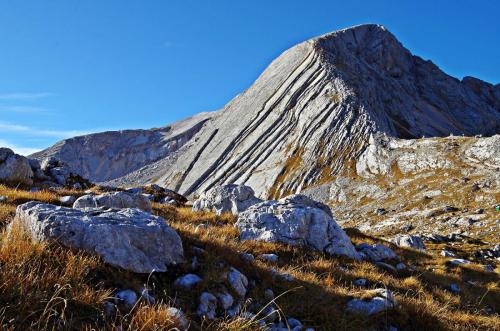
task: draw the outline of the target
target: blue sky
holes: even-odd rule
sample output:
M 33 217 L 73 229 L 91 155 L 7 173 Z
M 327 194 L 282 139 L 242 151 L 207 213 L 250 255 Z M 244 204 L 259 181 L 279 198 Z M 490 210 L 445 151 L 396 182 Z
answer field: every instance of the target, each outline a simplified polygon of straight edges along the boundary
M 61 139 L 85 133 L 113 129 L 158 127 L 199 112 L 216 110 L 250 85 L 270 62 L 284 50 L 303 40 L 341 28 L 363 23 L 382 23 L 399 38 L 413 53 L 432 60 L 448 73 L 460 78 L 468 74 L 493 83 L 500 83 L 500 1 L 331 1 L 278 1 L 274 0 L 230 1 L 159 1 L 88 0 L 14 1 L 0 0 L 0 146 L 8 146 L 23 154 L 47 147 Z

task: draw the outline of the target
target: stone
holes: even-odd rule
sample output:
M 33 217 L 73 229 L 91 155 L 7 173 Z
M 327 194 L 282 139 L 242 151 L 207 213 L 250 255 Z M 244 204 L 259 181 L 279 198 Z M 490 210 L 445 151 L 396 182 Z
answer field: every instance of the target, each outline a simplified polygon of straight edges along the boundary
M 373 315 L 381 312 L 395 307 L 396 303 L 394 296 L 391 291 L 384 289 L 377 289 L 373 291 L 373 296 L 370 300 L 354 299 L 350 300 L 347 305 L 347 311 L 353 313 L 367 315 Z
M 374 262 L 378 262 L 386 260 L 396 259 L 397 257 L 396 253 L 391 249 L 381 244 L 375 244 L 371 245 L 364 243 L 362 243 L 355 248 L 365 256 L 367 260 Z
M 340 228 L 331 216 L 331 212 L 328 207 L 303 195 L 293 195 L 282 199 L 267 201 L 254 205 L 239 215 L 235 226 L 240 230 L 240 240 L 255 240 L 267 242 L 279 242 L 295 246 L 307 246 L 325 253 L 332 255 L 344 256 L 359 260 L 359 256 L 346 233 Z
M 197 310 L 197 315 L 201 317 L 209 320 L 213 320 L 216 318 L 217 298 L 212 294 L 208 292 L 203 292 L 200 296 L 199 300 L 199 304 Z
M 185 275 L 180 277 L 175 280 L 174 285 L 174 286 L 185 289 L 191 289 L 203 280 L 198 275 L 194 274 L 187 274 Z
M 390 240 L 392 241 L 391 242 L 401 247 L 407 247 L 418 250 L 426 250 L 425 245 L 421 237 L 413 235 L 402 234 L 404 235 L 399 235 Z
M 108 264 L 138 273 L 165 272 L 168 265 L 178 264 L 183 261 L 183 249 L 180 237 L 162 218 L 137 209 L 108 210 L 104 209 L 74 209 L 36 202 L 32 201 L 18 206 L 13 224 L 22 227 L 36 241 L 55 241 L 64 246 L 85 251 L 99 256 Z
M 274 254 L 270 253 L 272 254 L 260 254 L 258 257 L 260 260 L 273 263 L 277 262 L 279 258 L 278 255 Z
M 17 184 L 32 185 L 34 175 L 30 165 L 29 161 L 26 157 L 16 154 L 11 150 L 7 148 L 0 148 L 0 182 L 11 184 Z
M 466 264 L 470 264 L 473 263 L 469 261 L 464 259 L 453 259 L 449 261 L 451 264 L 456 265 Z
M 193 204 L 193 211 L 212 211 L 219 215 L 223 213 L 232 213 L 233 215 L 237 215 L 252 206 L 262 201 L 254 196 L 254 192 L 250 186 L 230 184 L 229 185 L 217 186 L 202 194 Z
M 495 271 L 495 267 L 492 265 L 484 265 L 483 268 L 484 271 L 489 273 L 493 273 Z
M 264 298 L 268 301 L 273 301 L 275 297 L 274 293 L 272 289 L 266 289 L 264 292 Z
M 138 297 L 136 293 L 132 290 L 128 289 L 129 290 L 124 290 L 120 291 L 115 294 L 116 303 L 124 306 L 127 310 L 131 310 L 136 304 L 138 300 Z
M 221 293 L 217 295 L 217 296 L 220 307 L 224 310 L 228 310 L 229 309 L 233 306 L 234 300 L 233 296 L 231 294 L 227 293 Z
M 151 202 L 147 198 L 140 194 L 132 194 L 124 192 L 114 192 L 110 193 L 106 193 L 99 195 L 85 195 L 77 199 L 74 204 L 72 208 L 96 208 L 100 207 L 115 208 L 121 209 L 122 208 L 138 208 L 143 210 L 147 212 L 151 212 L 152 210 Z
M 361 279 L 357 279 L 354 281 L 354 285 L 362 287 L 365 287 L 367 284 L 367 280 L 363 278 L 359 278 Z
M 228 273 L 227 274 L 227 280 L 231 288 L 237 293 L 239 297 L 245 297 L 246 293 L 247 293 L 248 281 L 247 277 L 235 268 L 231 267 Z
M 240 255 L 241 259 L 248 263 L 252 263 L 255 259 L 255 258 L 251 253 L 243 252 L 244 253 L 240 253 Z
M 74 196 L 62 196 L 64 197 L 60 197 L 59 200 L 61 204 L 62 205 L 68 207 L 72 207 L 76 199 Z
M 5 196 L 0 196 L 0 203 L 4 203 L 7 202 L 7 197 Z
M 442 250 L 440 254 L 445 257 L 456 257 L 456 254 L 455 253 L 448 250 Z
M 156 300 L 151 291 L 148 287 L 144 286 L 142 286 L 139 291 L 141 299 L 145 301 L 146 303 L 150 305 L 154 305 L 156 301 Z
M 449 288 L 452 293 L 456 294 L 460 293 L 460 289 L 458 285 L 454 283 L 452 283 Z
M 168 307 L 166 311 L 168 316 L 176 322 L 178 328 L 182 331 L 188 330 L 189 326 L 189 322 L 186 317 L 182 310 L 179 309 L 174 307 Z

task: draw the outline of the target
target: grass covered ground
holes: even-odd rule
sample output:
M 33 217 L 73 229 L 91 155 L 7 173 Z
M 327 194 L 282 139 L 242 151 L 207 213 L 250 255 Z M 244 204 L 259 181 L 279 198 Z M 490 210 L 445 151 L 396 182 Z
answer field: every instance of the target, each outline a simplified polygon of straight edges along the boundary
M 454 266 L 437 254 L 439 246 L 429 245 L 429 254 L 392 246 L 406 264 L 414 267 L 414 271 L 406 271 L 396 274 L 381 269 L 370 263 L 330 257 L 313 251 L 283 245 L 255 242 L 239 242 L 237 230 L 233 226 L 235 219 L 229 215 L 217 216 L 211 213 L 195 213 L 187 208 L 176 208 L 154 204 L 154 213 L 164 217 L 181 235 L 185 249 L 186 263 L 170 269 L 166 274 L 138 275 L 105 265 L 100 259 L 53 245 L 34 243 L 15 228 L 9 236 L 5 230 L 14 215 L 16 205 L 31 200 L 57 203 L 59 195 L 78 192 L 42 192 L 32 193 L 0 186 L 0 194 L 8 197 L 7 203 L 0 203 L 0 221 L 2 225 L 0 236 L 0 327 L 7 330 L 38 330 L 115 329 L 119 325 L 125 330 L 167 330 L 176 326 L 177 322 L 168 316 L 167 310 L 170 305 L 181 308 L 189 318 L 192 330 L 258 330 L 258 317 L 251 321 L 222 319 L 210 322 L 199 322 L 195 315 L 199 294 L 204 291 L 215 291 L 225 285 L 225 273 L 231 265 L 255 282 L 248 296 L 247 309 L 258 310 L 268 303 L 263 292 L 270 287 L 277 297 L 276 302 L 285 316 L 297 318 L 306 325 L 319 330 L 387 330 L 391 325 L 401 330 L 500 330 L 500 287 L 498 270 L 494 273 L 485 273 L 480 265 Z M 366 298 L 370 296 L 370 289 L 386 287 L 395 293 L 398 308 L 367 318 L 346 313 L 345 305 L 351 298 Z M 105 304 L 117 289 L 139 289 L 143 284 L 151 288 L 157 300 L 154 306 L 139 305 L 132 311 L 110 316 L 105 314 Z M 174 279 L 189 272 L 194 272 L 204 279 L 193 290 L 178 290 L 172 286 Z M 248 252 L 256 256 L 263 253 L 276 253 L 279 257 L 278 262 L 273 263 L 257 260 L 249 264 L 239 257 L 241 252 Z M 347 230 L 354 243 L 382 241 L 353 230 Z M 290 282 L 273 276 L 273 269 L 293 275 L 294 280 Z M 365 288 L 352 285 L 357 278 L 365 278 L 369 282 Z M 456 283 L 461 289 L 460 294 L 453 294 L 447 289 L 451 283 Z M 191 261 L 196 256 L 198 267 L 193 270 Z M 195 247 L 205 249 L 202 254 Z

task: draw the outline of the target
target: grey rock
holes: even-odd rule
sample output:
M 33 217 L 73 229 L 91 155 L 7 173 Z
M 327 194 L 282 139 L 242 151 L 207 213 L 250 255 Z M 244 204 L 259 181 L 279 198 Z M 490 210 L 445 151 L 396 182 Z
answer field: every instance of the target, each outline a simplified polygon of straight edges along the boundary
M 412 248 L 418 250 L 426 250 L 425 245 L 421 237 L 413 235 L 409 235 L 403 234 L 405 235 L 399 235 L 390 240 L 392 241 L 391 242 L 401 247 L 407 247 Z
M 145 197 L 141 194 L 132 194 L 124 192 L 113 192 L 109 193 L 105 193 L 100 195 L 85 195 L 77 199 L 74 204 L 72 208 L 97 208 L 101 207 L 114 208 L 138 208 L 143 210 L 147 212 L 151 212 L 152 210 L 151 202 Z
M 257 258 L 263 261 L 270 262 L 274 263 L 278 261 L 279 258 L 278 255 L 270 253 L 271 254 L 260 254 Z
M 128 270 L 139 273 L 162 272 L 166 271 L 168 265 L 179 263 L 183 261 L 183 251 L 181 239 L 174 229 L 167 225 L 166 220 L 137 209 L 108 210 L 100 209 L 88 209 L 84 210 L 74 209 L 36 202 L 28 202 L 17 207 L 14 224 L 20 225 L 35 241 L 56 241 L 65 246 L 86 251 L 101 256 L 106 263 Z
M 354 285 L 362 287 L 365 287 L 367 284 L 367 280 L 363 278 L 359 278 L 361 279 L 357 279 L 354 281 Z
M 454 265 L 470 264 L 473 263 L 469 261 L 464 259 L 453 259 L 449 261 L 450 263 Z
M 145 286 L 142 286 L 139 291 L 140 297 L 143 301 L 150 305 L 154 305 L 156 301 L 155 297 L 154 296 L 149 288 Z
M 178 329 L 179 328 L 183 331 L 188 330 L 189 326 L 189 322 L 182 310 L 179 309 L 174 307 L 168 307 L 166 311 L 169 317 L 174 320 L 177 324 Z
M 345 256 L 359 260 L 359 256 L 347 235 L 337 224 L 331 216 L 331 212 L 328 207 L 301 195 L 293 195 L 277 201 L 266 201 L 251 207 L 239 215 L 236 226 L 240 231 L 240 240 L 256 240 L 268 242 L 280 242 L 295 246 L 308 246 L 331 255 Z
M 232 289 L 241 297 L 245 297 L 246 293 L 247 293 L 248 281 L 247 277 L 235 268 L 231 267 L 227 274 L 227 280 Z
M 250 253 L 244 252 L 240 254 L 240 256 L 245 262 L 250 263 L 254 261 L 255 259 L 255 257 Z
M 266 289 L 264 292 L 264 297 L 267 301 L 271 301 L 274 300 L 275 296 L 273 290 L 271 289 Z
M 0 203 L 4 203 L 8 201 L 7 200 L 8 198 L 6 196 L 0 196 Z
M 460 293 L 460 289 L 458 285 L 454 283 L 452 283 L 449 288 L 451 292 L 456 294 L 459 293 Z
M 397 257 L 396 253 L 390 248 L 380 244 L 369 245 L 369 244 L 364 243 L 357 246 L 356 249 L 364 255 L 369 261 L 376 262 L 384 261 L 385 260 L 396 259 Z
M 31 169 L 31 167 L 27 158 L 23 156 L 16 154 L 11 150 L 7 148 L 0 148 L 0 182 L 12 184 L 19 184 L 32 185 L 34 175 Z
M 194 274 L 187 274 L 185 275 L 180 277 L 175 280 L 174 285 L 174 286 L 186 289 L 190 289 L 194 287 L 203 280 L 198 275 Z
M 349 301 L 346 308 L 348 312 L 366 315 L 371 315 L 376 314 L 383 311 L 394 308 L 396 304 L 393 294 L 389 290 L 383 289 L 374 290 L 374 296 L 369 300 L 353 299 Z
M 133 290 L 127 289 L 128 290 L 123 290 L 116 293 L 115 295 L 116 303 L 119 304 L 123 305 L 127 310 L 131 310 L 136 304 L 138 300 L 138 296 L 137 295 Z
M 224 310 L 228 310 L 229 309 L 233 306 L 234 300 L 233 296 L 231 294 L 227 293 L 221 293 L 217 295 L 217 296 L 220 307 Z
M 197 315 L 201 317 L 201 318 L 205 318 L 209 320 L 212 320 L 216 318 L 217 298 L 212 294 L 208 292 L 203 292 L 200 296 L 199 300 L 200 302 L 197 309 Z
M 235 215 L 237 215 L 252 206 L 262 201 L 254 196 L 254 192 L 251 187 L 243 185 L 235 185 L 231 184 L 229 185 L 217 186 L 202 194 L 193 204 L 193 211 L 212 211 L 219 215 L 223 213 L 229 212 Z
M 442 250 L 440 254 L 445 257 L 456 257 L 456 254 L 455 253 L 448 250 Z
M 61 204 L 62 205 L 68 207 L 72 207 L 76 199 L 74 196 L 62 196 L 64 197 L 60 197 L 59 200 Z

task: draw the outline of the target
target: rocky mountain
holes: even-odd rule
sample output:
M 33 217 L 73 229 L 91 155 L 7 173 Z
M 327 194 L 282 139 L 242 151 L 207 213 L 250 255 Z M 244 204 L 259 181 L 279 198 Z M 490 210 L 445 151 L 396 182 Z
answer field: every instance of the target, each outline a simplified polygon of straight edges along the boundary
M 165 157 L 177 150 L 193 137 L 203 126 L 212 115 L 211 113 L 201 113 L 189 118 L 164 127 L 145 130 L 134 130 L 112 131 L 86 135 L 64 140 L 47 149 L 29 156 L 41 161 L 49 157 L 54 157 L 65 162 L 77 173 L 95 182 L 101 182 L 111 180 L 125 175 L 142 167 Z
M 54 156 L 72 165 L 89 178 L 120 186 L 127 186 L 155 182 L 187 195 L 201 193 L 217 185 L 234 183 L 250 185 L 260 197 L 280 197 L 332 182 L 367 151 L 372 134 L 383 134 L 389 137 L 408 139 L 457 135 L 493 135 L 500 132 L 500 87 L 469 77 L 459 80 L 448 75 L 431 62 L 412 55 L 384 26 L 368 24 L 337 31 L 304 42 L 289 49 L 271 63 L 251 87 L 235 98 L 221 110 L 199 120 L 188 120 L 191 126 L 189 134 L 175 135 L 167 129 L 121 133 L 106 133 L 70 139 L 36 155 L 37 157 Z

